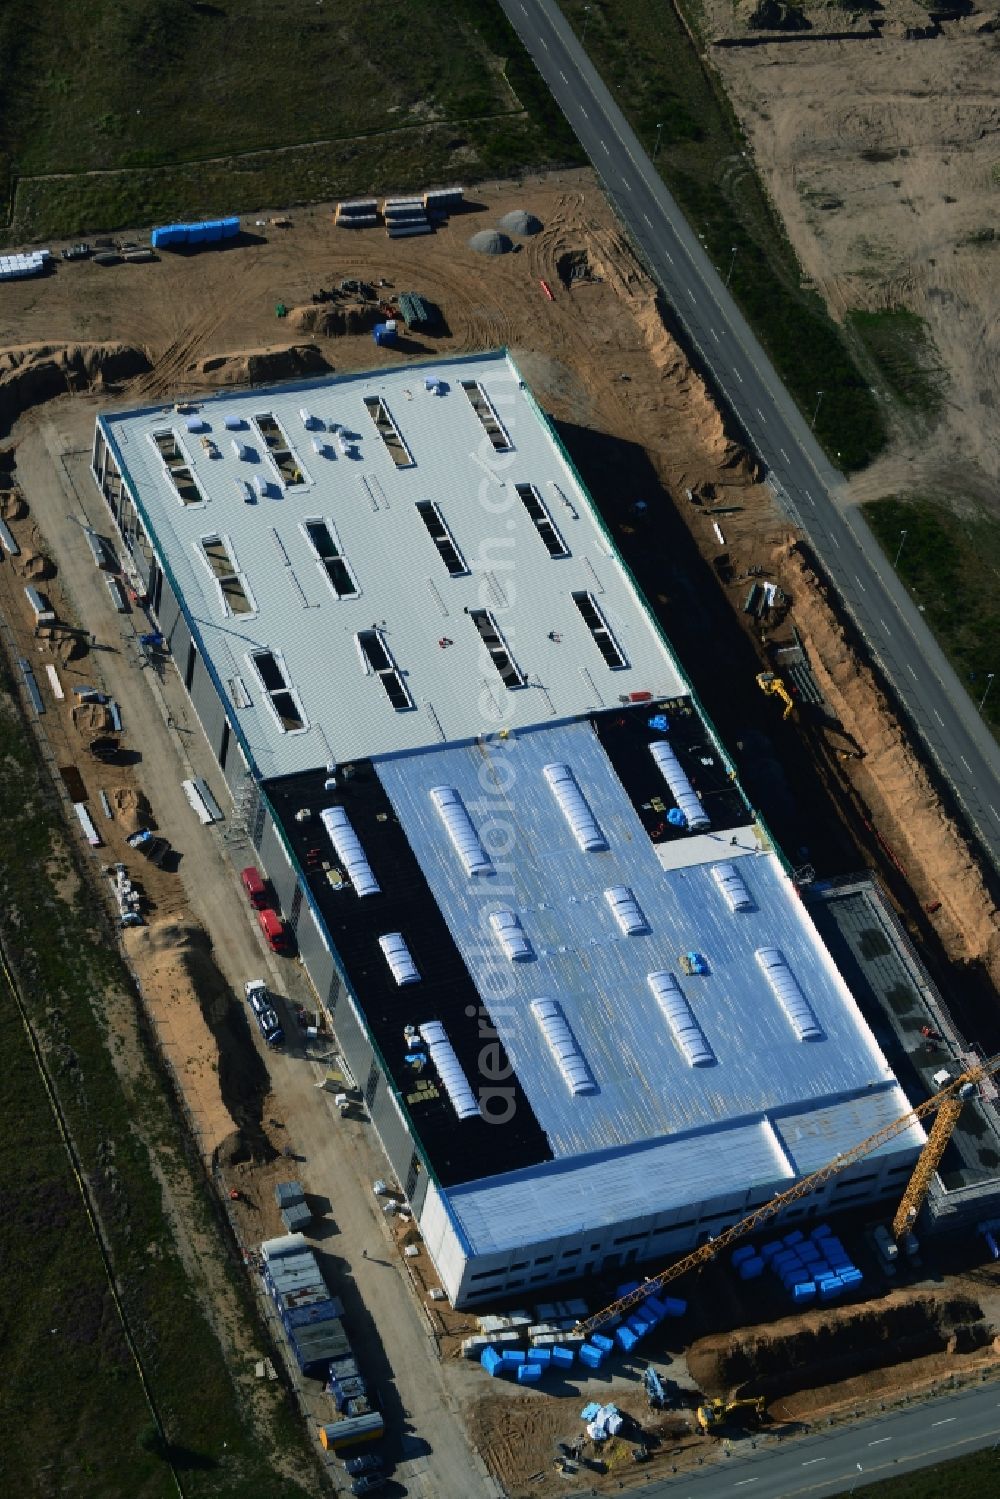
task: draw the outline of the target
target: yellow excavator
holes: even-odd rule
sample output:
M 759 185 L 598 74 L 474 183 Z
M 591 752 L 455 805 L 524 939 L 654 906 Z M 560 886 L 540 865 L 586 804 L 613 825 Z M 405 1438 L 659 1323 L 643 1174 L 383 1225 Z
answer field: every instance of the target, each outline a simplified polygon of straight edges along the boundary
M 764 1419 L 766 1412 L 766 1403 L 763 1397 L 747 1397 L 727 1400 L 721 1399 L 709 1400 L 697 1408 L 697 1423 L 703 1433 L 715 1433 L 725 1424 L 730 1414 L 742 1409 L 752 1410 L 758 1422 Z
M 784 704 L 783 720 L 787 718 L 793 710 L 794 702 L 785 685 L 783 679 L 770 672 L 760 672 L 756 678 L 757 684 L 761 690 L 767 694 L 776 695 Z

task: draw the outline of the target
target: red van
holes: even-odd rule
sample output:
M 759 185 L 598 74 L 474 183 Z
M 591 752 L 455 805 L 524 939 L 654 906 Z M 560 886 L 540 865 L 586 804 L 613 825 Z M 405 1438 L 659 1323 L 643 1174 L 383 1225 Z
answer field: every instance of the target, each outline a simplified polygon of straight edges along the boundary
M 256 867 L 251 866 L 242 870 L 240 877 L 243 886 L 251 905 L 257 910 L 266 909 L 271 903 L 267 885 Z
M 291 936 L 287 925 L 275 910 L 269 908 L 256 911 L 260 928 L 270 947 L 275 953 L 284 953 L 290 950 L 291 944 Z

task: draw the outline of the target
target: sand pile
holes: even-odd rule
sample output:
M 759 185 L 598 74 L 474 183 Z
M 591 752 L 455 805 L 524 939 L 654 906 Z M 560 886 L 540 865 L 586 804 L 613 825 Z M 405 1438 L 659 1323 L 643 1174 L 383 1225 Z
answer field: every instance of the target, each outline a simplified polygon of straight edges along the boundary
M 52 655 L 60 662 L 66 664 L 84 655 L 86 651 L 86 644 L 80 634 L 66 626 L 56 625 L 37 625 L 35 632 L 36 638 L 43 644 L 47 652 Z
M 513 248 L 513 243 L 509 236 L 498 230 L 482 230 L 471 236 L 468 242 L 469 246 L 476 252 L 484 255 L 497 256 L 509 253 Z
M 47 344 L 12 346 L 0 354 L 0 431 L 8 431 L 18 416 L 29 407 L 62 394 L 127 379 L 148 369 L 148 361 L 143 353 L 130 345 L 118 343 L 80 343 L 62 346 Z
M 71 714 L 74 725 L 79 733 L 85 737 L 104 733 L 112 728 L 111 716 L 107 705 L 93 702 L 82 702 L 73 707 Z
M 31 582 L 42 581 L 55 575 L 55 568 L 49 557 L 42 553 L 31 550 L 23 550 L 19 556 L 13 559 L 14 565 L 19 574 Z
M 535 235 L 541 231 L 543 227 L 541 220 L 534 215 L 521 209 L 510 211 L 499 220 L 500 228 L 508 234 L 524 237 Z
M 5 521 L 19 520 L 27 514 L 27 507 L 19 490 L 8 490 L 0 494 L 0 517 Z
M 884 694 L 879 690 L 870 670 L 859 662 L 841 625 L 827 603 L 820 582 L 796 546 L 781 548 L 774 556 L 795 600 L 795 619 L 820 688 L 843 725 L 866 752 L 864 761 L 852 763 L 852 778 L 877 821 L 885 827 L 914 890 L 924 904 L 939 900 L 943 909 L 934 921 L 952 958 L 983 961 L 994 984 L 1000 985 L 1000 915 L 969 846 L 950 818 Z
M 204 358 L 195 362 L 190 368 L 195 375 L 208 378 L 213 384 L 224 386 L 284 380 L 329 373 L 330 367 L 318 348 L 312 344 L 294 344 L 265 349 L 252 349 Z
M 376 308 L 368 306 L 344 307 L 328 304 L 295 307 L 289 310 L 288 323 L 299 331 L 330 337 L 362 333 L 373 327 L 378 315 Z
M 954 1329 L 977 1324 L 985 1337 L 980 1306 L 968 1296 L 937 1296 L 920 1292 L 895 1292 L 892 1297 L 858 1306 L 825 1309 L 778 1321 L 762 1329 L 712 1335 L 694 1342 L 687 1355 L 688 1368 L 701 1390 L 711 1396 L 728 1395 L 739 1389 L 769 1397 L 831 1383 L 861 1372 L 946 1349 Z M 966 1342 L 973 1336 L 963 1332 Z
M 136 832 L 141 828 L 149 827 L 151 823 L 151 810 L 148 802 L 142 792 L 132 787 L 114 787 L 109 793 L 109 798 L 112 804 L 117 821 L 122 825 L 126 835 Z

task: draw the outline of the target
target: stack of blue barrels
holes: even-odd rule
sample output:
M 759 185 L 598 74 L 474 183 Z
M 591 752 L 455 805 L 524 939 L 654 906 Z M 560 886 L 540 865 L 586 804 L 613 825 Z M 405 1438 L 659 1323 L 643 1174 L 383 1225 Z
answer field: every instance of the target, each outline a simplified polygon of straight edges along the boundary
M 177 224 L 153 228 L 151 241 L 154 248 L 173 248 L 189 245 L 205 244 L 235 237 L 240 234 L 240 221 L 238 217 L 229 217 L 224 219 L 186 224 Z
M 857 1288 L 863 1282 L 863 1274 L 852 1262 L 841 1242 L 827 1224 L 820 1224 L 808 1235 L 795 1229 L 782 1238 L 763 1244 L 758 1252 L 752 1245 L 743 1246 L 732 1254 L 732 1264 L 743 1280 L 758 1278 L 766 1266 L 778 1277 L 795 1305 L 803 1305 L 816 1301 L 827 1302 Z
M 572 1349 L 558 1346 L 539 1346 L 530 1348 L 527 1352 L 506 1348 L 501 1352 L 489 1345 L 480 1356 L 481 1366 L 493 1377 L 513 1374 L 519 1384 L 536 1384 L 540 1381 L 544 1372 L 549 1369 L 565 1372 L 571 1368 L 574 1362 L 574 1353 Z

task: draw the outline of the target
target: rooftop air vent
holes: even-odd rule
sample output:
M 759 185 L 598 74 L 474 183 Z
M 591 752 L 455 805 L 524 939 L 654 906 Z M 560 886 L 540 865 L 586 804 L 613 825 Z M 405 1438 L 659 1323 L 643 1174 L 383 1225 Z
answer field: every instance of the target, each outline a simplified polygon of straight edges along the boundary
M 694 830 L 706 829 L 710 824 L 710 820 L 671 746 L 663 740 L 650 744 L 650 751 L 679 809 L 683 813 L 689 827 Z
M 453 846 L 469 876 L 493 874 L 493 865 L 481 842 L 460 795 L 456 789 L 448 786 L 437 786 L 430 789 L 430 796 L 441 818 Z
M 379 936 L 378 941 L 380 947 L 397 985 L 401 987 L 420 982 L 420 974 L 417 969 L 407 944 L 401 933 L 395 932 Z
M 734 864 L 727 862 L 713 866 L 712 877 L 727 903 L 732 913 L 754 910 L 754 903 L 749 891 L 741 875 Z
M 771 989 L 800 1041 L 820 1040 L 824 1038 L 824 1033 L 809 1003 L 792 973 L 782 952 L 778 948 L 766 947 L 757 950 L 755 956 Z
M 344 808 L 339 806 L 321 811 L 320 817 L 338 857 L 359 897 L 380 893 L 380 889 L 357 835 Z
M 587 852 L 607 850 L 608 844 L 570 767 L 565 764 L 555 763 L 543 767 L 543 773 L 581 850 Z
M 531 1009 L 567 1085 L 574 1096 L 595 1093 L 597 1088 L 589 1068 L 580 1050 L 558 1001 L 546 997 L 531 1001 Z
M 480 1112 L 478 1103 L 462 1067 L 441 1023 L 434 1021 L 419 1026 L 419 1034 L 428 1047 L 431 1061 L 460 1121 L 479 1116 Z
M 624 935 L 629 936 L 641 935 L 649 931 L 648 923 L 631 889 L 623 885 L 605 889 L 604 895 L 619 928 Z
M 491 928 L 509 960 L 514 961 L 524 961 L 533 957 L 533 949 L 515 912 L 508 910 L 499 910 L 492 913 L 489 917 Z
M 674 975 L 668 971 L 660 971 L 647 974 L 647 982 L 672 1032 L 674 1039 L 691 1067 L 708 1066 L 716 1063 L 716 1057 Z

